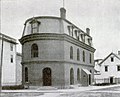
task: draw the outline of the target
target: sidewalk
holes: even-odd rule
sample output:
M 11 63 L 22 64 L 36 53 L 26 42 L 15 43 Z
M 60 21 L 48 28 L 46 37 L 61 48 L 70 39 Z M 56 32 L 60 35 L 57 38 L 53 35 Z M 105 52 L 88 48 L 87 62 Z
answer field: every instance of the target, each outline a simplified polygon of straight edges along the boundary
M 45 90 L 41 89 L 37 89 L 33 90 L 29 89 L 17 90 L 2 90 L 2 92 L 7 93 L 11 92 L 16 93 L 23 93 L 21 92 L 25 93 L 29 93 L 27 92 L 34 93 L 36 92 L 41 93 L 62 93 L 75 92 L 80 92 L 93 90 L 102 89 L 114 87 L 120 86 L 120 84 L 115 84 L 117 85 L 102 86 L 94 86 L 80 87 L 74 87 L 74 89 L 50 89 L 49 91 L 49 88 Z

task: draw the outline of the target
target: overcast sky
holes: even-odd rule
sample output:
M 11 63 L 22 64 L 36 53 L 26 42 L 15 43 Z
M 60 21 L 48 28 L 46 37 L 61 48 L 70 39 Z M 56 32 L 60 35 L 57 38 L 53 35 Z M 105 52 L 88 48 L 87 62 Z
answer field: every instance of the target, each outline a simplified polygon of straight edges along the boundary
M 65 6 L 67 13 L 67 19 L 80 28 L 85 31 L 85 30 L 87 27 L 91 29 L 91 31 L 90 33 L 93 38 L 93 44 L 96 50 L 95 55 L 95 59 L 98 58 L 103 58 L 107 56 L 108 54 L 112 52 L 117 53 L 118 50 L 120 50 L 120 0 L 64 0 L 65 2 Z M 2 0 L 1 5 L 1 20 L 2 18 L 1 25 L 2 23 L 1 29 L 2 33 L 3 33 L 17 39 L 20 39 L 22 35 L 24 24 L 25 20 L 34 16 L 58 16 L 59 18 L 59 10 L 61 6 L 62 8 L 63 2 L 62 4 L 63 0 Z M 20 50 L 18 47 L 18 52 L 20 52 Z

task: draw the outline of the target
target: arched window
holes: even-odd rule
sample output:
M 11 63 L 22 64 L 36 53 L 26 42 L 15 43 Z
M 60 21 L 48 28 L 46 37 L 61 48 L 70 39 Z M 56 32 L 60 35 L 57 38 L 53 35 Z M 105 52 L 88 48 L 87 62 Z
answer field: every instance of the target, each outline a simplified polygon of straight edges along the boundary
M 80 71 L 78 67 L 77 72 L 77 80 L 79 84 L 80 81 Z
M 38 48 L 37 44 L 33 44 L 31 47 L 31 57 L 38 57 Z
M 70 85 L 73 85 L 74 83 L 74 71 L 72 67 L 70 70 Z
M 79 61 L 80 60 L 80 56 L 79 49 L 77 49 L 77 60 Z
M 83 62 L 85 62 L 85 51 L 83 51 Z
M 90 53 L 89 60 L 91 64 L 92 62 L 92 57 Z
M 28 82 L 28 69 L 29 68 L 25 67 L 25 82 Z
M 73 47 L 71 45 L 70 50 L 70 59 L 73 59 Z

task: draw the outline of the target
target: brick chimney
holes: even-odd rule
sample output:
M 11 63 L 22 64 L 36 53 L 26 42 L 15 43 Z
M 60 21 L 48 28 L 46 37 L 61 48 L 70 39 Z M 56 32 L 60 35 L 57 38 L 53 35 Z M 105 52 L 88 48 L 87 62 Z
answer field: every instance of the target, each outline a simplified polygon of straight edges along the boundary
M 62 7 L 61 9 L 60 7 L 60 16 L 62 19 L 66 19 L 66 9 Z
M 90 34 L 90 29 L 88 28 L 86 28 L 86 32 L 89 36 Z

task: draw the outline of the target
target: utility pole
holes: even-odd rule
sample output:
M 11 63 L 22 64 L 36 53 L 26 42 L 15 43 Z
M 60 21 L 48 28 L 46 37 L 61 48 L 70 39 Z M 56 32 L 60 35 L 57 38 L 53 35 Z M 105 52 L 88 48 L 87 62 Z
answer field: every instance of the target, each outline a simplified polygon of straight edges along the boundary
M 3 57 L 3 35 L 1 33 L 1 42 L 2 40 L 1 47 L 1 55 L 0 68 L 0 92 L 1 94 L 2 86 L 2 69 Z
M 2 86 L 2 69 L 3 57 L 3 35 L 1 33 L 1 0 L 0 1 L 0 32 L 1 44 L 0 42 L 1 47 L 0 45 L 1 49 L 0 60 L 0 94 L 1 96 Z

